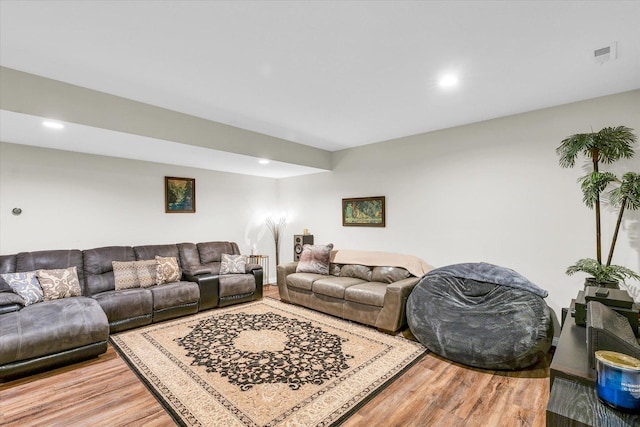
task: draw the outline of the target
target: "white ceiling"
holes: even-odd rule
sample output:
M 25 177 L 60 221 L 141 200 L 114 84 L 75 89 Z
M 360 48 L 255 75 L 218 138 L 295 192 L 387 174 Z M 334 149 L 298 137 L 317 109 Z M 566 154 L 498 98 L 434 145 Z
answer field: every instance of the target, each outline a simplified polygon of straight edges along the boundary
M 640 1 L 125 1 L 0 1 L 0 65 L 292 141 L 332 151 L 640 88 Z M 596 65 L 592 51 L 617 41 L 617 60 Z M 445 73 L 458 73 L 460 85 L 444 90 L 436 82 Z
M 269 160 L 267 164 L 261 164 L 259 159 L 249 156 L 137 135 L 56 120 L 55 122 L 64 126 L 63 130 L 52 129 L 44 127 L 42 118 L 30 115 L 0 110 L 0 137 L 2 141 L 18 144 L 27 145 L 100 155 L 139 160 L 249 175 L 273 178 L 283 178 L 325 172 L 323 169 Z

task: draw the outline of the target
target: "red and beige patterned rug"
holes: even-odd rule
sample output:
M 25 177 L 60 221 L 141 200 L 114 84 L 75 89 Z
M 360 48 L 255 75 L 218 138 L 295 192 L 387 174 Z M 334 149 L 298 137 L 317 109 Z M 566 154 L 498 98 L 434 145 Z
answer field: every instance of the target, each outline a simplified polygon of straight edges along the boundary
M 327 426 L 339 424 L 427 352 L 422 345 L 397 336 L 391 336 L 367 327 L 271 299 L 266 298 L 260 301 L 214 310 L 117 334 L 111 337 L 112 344 L 181 425 L 208 426 Z

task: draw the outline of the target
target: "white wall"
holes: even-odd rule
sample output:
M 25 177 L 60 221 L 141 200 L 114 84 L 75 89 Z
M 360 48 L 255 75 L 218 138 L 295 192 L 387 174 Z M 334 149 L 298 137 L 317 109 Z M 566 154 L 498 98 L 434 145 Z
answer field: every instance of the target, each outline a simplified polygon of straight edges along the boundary
M 558 315 L 583 286 L 584 276 L 565 276 L 566 267 L 581 257 L 595 257 L 594 213 L 582 204 L 582 196 L 576 179 L 585 173 L 579 165 L 574 169 L 560 169 L 555 151 L 563 138 L 576 133 L 596 131 L 606 126 L 627 125 L 640 134 L 640 90 L 622 94 L 390 141 L 334 153 L 334 170 L 330 173 L 278 180 L 280 205 L 292 216 L 285 239 L 307 227 L 317 243 L 333 243 L 338 248 L 381 250 L 417 255 L 435 266 L 464 262 L 488 262 L 512 268 L 550 292 L 547 302 Z M 341 227 L 341 197 L 386 196 L 386 228 Z M 613 262 L 640 271 L 640 210 L 626 213 Z M 603 245 L 607 251 L 616 215 L 610 208 L 603 211 Z M 640 146 L 636 145 L 637 154 L 632 161 L 621 162 L 619 170 L 640 172 Z M 284 240 L 282 262 L 291 260 L 292 254 Z M 636 282 L 631 294 L 640 302 L 640 284 Z
M 292 260 L 292 236 L 307 227 L 318 243 L 333 243 L 339 248 L 382 250 L 417 255 L 436 267 L 459 262 L 485 261 L 513 268 L 550 292 L 547 302 L 559 314 L 581 288 L 584 276 L 565 276 L 566 267 L 582 257 L 595 257 L 593 213 L 583 205 L 576 179 L 584 173 L 580 168 L 560 169 L 555 151 L 563 137 L 619 124 L 634 128 L 640 136 L 640 90 L 621 94 L 333 153 L 333 172 L 278 180 L 0 143 L 0 254 L 7 254 L 25 250 L 73 248 L 83 249 L 108 245 L 160 244 L 187 241 L 232 240 L 238 243 L 245 254 L 257 242 L 258 252 L 271 256 L 271 278 L 275 276 L 273 242 L 262 221 L 268 213 L 285 212 L 290 216 L 282 240 L 281 262 Z M 388 225 L 384 228 L 348 227 L 341 226 L 341 198 L 386 195 Z M 166 214 L 164 210 L 164 176 L 195 177 L 197 188 L 197 214 Z M 627 212 L 613 262 L 640 271 L 640 211 Z M 606 251 L 616 215 L 611 209 L 604 209 L 603 242 Z M 618 171 L 640 170 L 640 146 L 634 160 L 621 162 Z M 633 283 L 632 295 L 640 302 L 640 283 Z M 24 209 L 20 217 L 10 214 L 13 207 Z
M 83 154 L 4 143 L 0 143 L 0 254 L 8 254 L 24 251 L 77 248 L 82 249 L 112 245 L 134 245 L 223 240 L 236 241 L 243 253 L 250 254 L 252 244 L 257 244 L 258 252 L 269 255 L 273 264 L 273 242 L 264 224 L 264 217 L 275 208 L 276 194 L 276 180 L 176 166 Z M 164 176 L 196 178 L 196 214 L 179 213 L 166 214 L 164 208 Z M 11 212 L 15 206 L 24 210 L 20 216 L 14 216 Z M 272 265 L 272 277 L 276 273 Z

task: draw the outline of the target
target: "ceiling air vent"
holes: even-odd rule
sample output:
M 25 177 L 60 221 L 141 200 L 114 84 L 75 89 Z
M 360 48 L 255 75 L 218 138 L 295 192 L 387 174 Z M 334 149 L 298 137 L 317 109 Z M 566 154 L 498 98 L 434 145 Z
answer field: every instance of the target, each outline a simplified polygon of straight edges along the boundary
M 615 60 L 617 56 L 617 41 L 607 46 L 594 50 L 593 55 L 594 53 L 594 59 L 596 63 L 603 63 L 608 61 Z

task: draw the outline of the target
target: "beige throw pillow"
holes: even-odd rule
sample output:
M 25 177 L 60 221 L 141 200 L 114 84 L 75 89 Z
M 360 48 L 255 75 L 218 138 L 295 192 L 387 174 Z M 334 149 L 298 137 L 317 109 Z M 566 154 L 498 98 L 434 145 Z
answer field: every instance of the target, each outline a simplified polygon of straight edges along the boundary
M 36 270 L 36 275 L 43 291 L 45 301 L 76 296 L 81 296 L 82 293 L 77 272 L 77 267 L 68 267 L 70 268 L 45 270 L 44 269 Z
M 134 261 L 112 261 L 115 284 L 115 291 L 140 287 L 140 283 L 137 276 L 136 266 Z
M 145 288 L 157 285 L 157 271 L 158 261 L 154 260 L 146 260 L 136 261 L 135 264 L 136 272 L 140 287 Z
M 181 277 L 181 271 L 177 261 L 177 257 L 164 257 L 156 256 L 155 258 L 158 263 L 157 268 L 157 284 L 160 285 L 166 283 L 168 283 L 180 281 Z
M 246 266 L 247 258 L 245 255 L 241 255 L 221 254 L 221 263 L 220 274 L 244 274 L 246 271 Z

